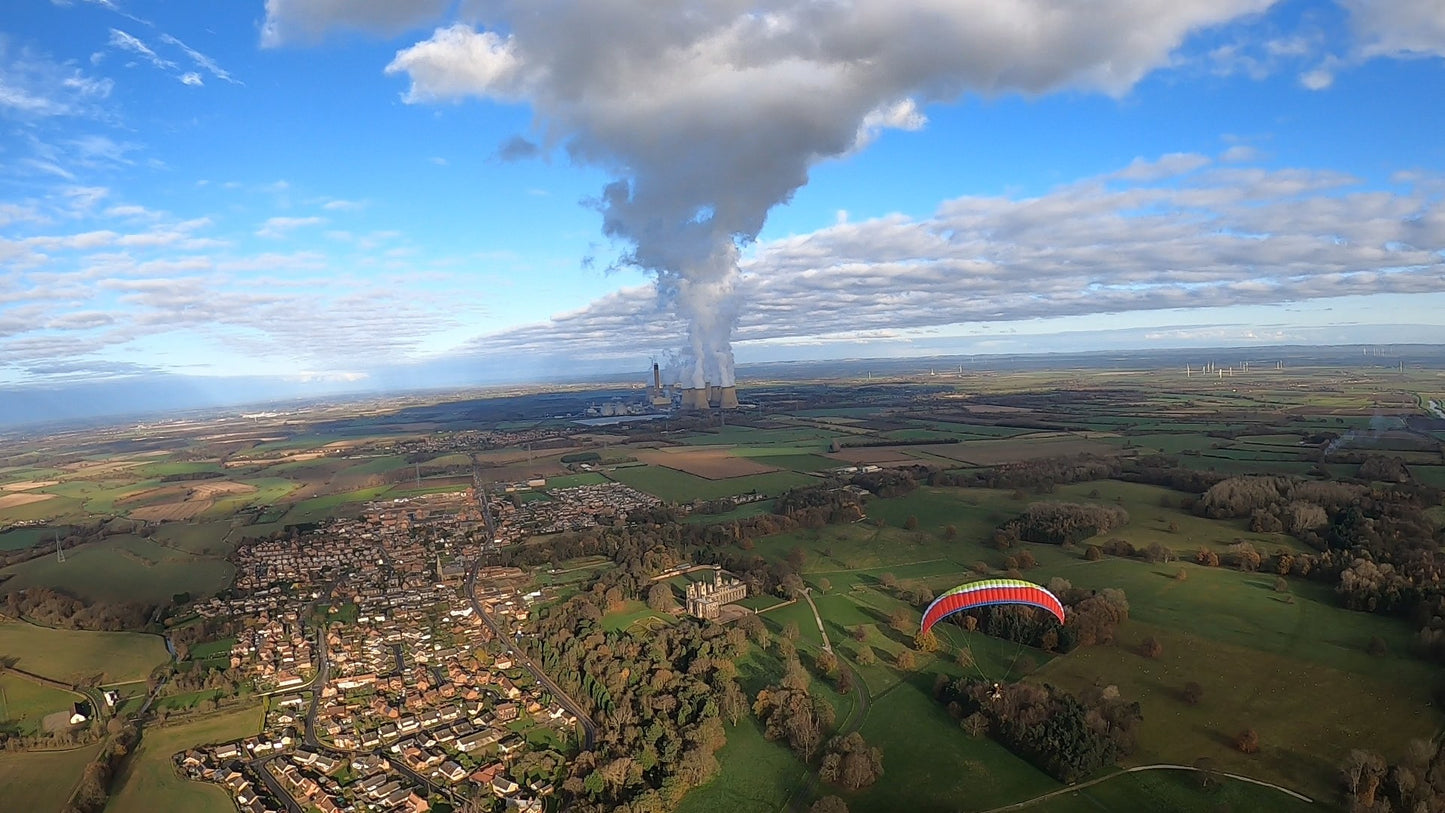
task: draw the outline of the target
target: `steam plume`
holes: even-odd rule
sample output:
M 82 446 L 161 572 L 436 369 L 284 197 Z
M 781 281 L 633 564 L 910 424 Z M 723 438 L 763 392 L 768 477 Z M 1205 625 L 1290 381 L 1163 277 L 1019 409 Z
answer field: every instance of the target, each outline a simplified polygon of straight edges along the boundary
M 792 0 L 474 0 L 461 4 L 465 22 L 437 29 L 431 37 L 398 53 L 386 72 L 410 76 L 409 102 L 427 102 L 474 96 L 530 105 L 546 146 L 562 146 L 577 161 L 602 167 L 615 175 L 598 200 L 606 233 L 632 246 L 626 260 L 656 274 L 659 294 L 689 325 L 685 385 L 734 384 L 731 335 L 741 303 L 736 301 L 739 248 L 756 238 L 771 207 L 790 199 L 816 163 L 861 149 L 883 129 L 916 129 L 926 122 L 919 105 L 955 99 L 968 92 L 1039 94 L 1067 87 L 1121 94 L 1170 55 L 1191 31 L 1269 7 L 1270 0 Z

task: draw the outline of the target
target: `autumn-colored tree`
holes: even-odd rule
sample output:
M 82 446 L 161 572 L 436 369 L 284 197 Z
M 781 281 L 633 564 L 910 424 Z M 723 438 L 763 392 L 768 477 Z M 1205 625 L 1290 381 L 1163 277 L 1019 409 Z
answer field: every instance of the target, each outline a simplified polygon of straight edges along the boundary
M 1253 728 L 1243 730 L 1236 738 L 1235 743 L 1237 749 L 1241 752 L 1247 754 L 1253 754 L 1258 752 L 1260 742 L 1258 734 Z
M 944 527 L 943 538 L 947 540 L 952 540 L 956 538 L 958 533 L 956 526 L 952 524 L 949 524 Z
M 789 565 L 794 572 L 801 572 L 807 560 L 807 554 L 800 546 L 793 546 L 786 555 L 786 559 Z
M 972 668 L 975 662 L 974 658 L 970 650 L 966 649 L 962 649 L 957 654 L 955 660 L 960 667 L 966 670 Z
M 831 582 L 826 578 L 820 578 L 817 583 L 819 591 L 825 593 L 830 592 L 832 588 Z
M 920 651 L 928 653 L 935 652 L 940 648 L 940 644 L 937 638 L 931 630 L 918 632 L 914 637 L 914 646 Z
M 909 515 L 905 520 L 903 525 L 904 529 L 911 531 L 917 530 L 919 523 L 917 517 L 913 515 Z
M 795 643 L 799 640 L 800 634 L 800 630 L 798 624 L 794 621 L 790 620 L 783 625 L 782 634 L 784 638 Z
M 966 733 L 975 738 L 981 737 L 988 733 L 989 723 L 987 716 L 980 712 L 976 712 L 964 718 L 961 722 L 961 726 Z
M 845 802 L 839 797 L 830 795 L 821 798 L 812 805 L 809 809 L 810 813 L 848 813 L 848 808 Z
M 897 631 L 906 634 L 912 632 L 915 625 L 910 613 L 906 609 L 899 607 L 894 610 L 890 616 L 890 626 Z
M 659 612 L 668 612 L 674 609 L 676 604 L 671 586 L 664 582 L 658 582 L 649 588 L 647 599 L 647 604 L 649 608 Z
M 856 790 L 872 785 L 883 774 L 882 753 L 879 748 L 869 747 L 859 732 L 854 732 L 845 736 L 836 738 L 830 743 L 819 770 L 820 777 L 825 781 Z
M 858 624 L 851 628 L 850 633 L 853 639 L 860 642 L 865 641 L 867 634 L 867 630 L 866 626 L 862 624 Z
M 859 650 L 856 657 L 857 662 L 862 665 L 868 666 L 877 662 L 876 656 L 871 646 L 864 645 Z
M 913 650 L 905 648 L 898 653 L 895 663 L 898 668 L 905 671 L 911 671 L 917 668 L 917 657 Z
M 1086 548 L 1084 558 L 1088 561 L 1099 561 L 1103 556 L 1103 550 L 1097 545 L 1090 545 Z
M 836 657 L 832 652 L 824 650 L 819 652 L 815 660 L 815 664 L 818 670 L 827 675 L 834 674 L 838 668 L 838 661 Z
M 1140 645 L 1140 653 L 1145 657 L 1153 659 L 1157 658 L 1162 654 L 1163 648 L 1161 643 L 1152 636 L 1144 638 Z

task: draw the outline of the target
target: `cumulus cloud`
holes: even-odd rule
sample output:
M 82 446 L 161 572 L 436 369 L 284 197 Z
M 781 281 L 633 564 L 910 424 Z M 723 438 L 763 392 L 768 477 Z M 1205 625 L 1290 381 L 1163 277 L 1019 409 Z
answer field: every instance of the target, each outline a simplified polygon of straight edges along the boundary
M 1062 186 L 1038 198 L 964 197 L 946 202 L 929 218 L 915 219 L 897 215 L 858 222 L 842 221 L 814 233 L 761 244 L 743 268 L 738 291 L 752 304 L 740 316 L 737 338 L 746 343 L 797 341 L 813 337 L 854 339 L 873 331 L 902 331 L 1080 315 L 1280 303 L 1382 293 L 1445 293 L 1445 207 L 1432 190 L 1439 177 L 1414 175 L 1399 180 L 1414 186 L 1400 194 L 1368 190 L 1356 179 L 1336 172 L 1207 165 L 1198 157 L 1168 157 L 1135 163 L 1151 171 L 1119 172 Z M 651 288 L 635 288 L 616 293 L 545 323 L 490 335 L 475 342 L 476 352 L 586 358 L 644 354 L 666 346 L 680 324 L 659 315 Z M 1151 168 L 1168 165 L 1194 170 L 1183 177 L 1158 175 Z M 606 347 L 598 347 L 597 335 L 609 336 Z
M 399 52 L 386 71 L 411 80 L 405 98 L 412 102 L 443 102 L 475 97 L 531 105 L 545 144 L 562 144 L 574 159 L 615 173 L 596 201 L 606 234 L 629 245 L 626 262 L 657 274 L 658 290 L 687 325 L 688 381 L 728 383 L 731 373 L 729 335 L 743 305 L 737 295 L 739 245 L 755 239 L 769 211 L 805 184 L 814 165 L 859 150 L 885 129 L 916 129 L 924 124 L 923 106 L 968 94 L 1043 93 L 1072 88 L 1121 96 L 1150 71 L 1162 65 L 1191 33 L 1268 7 L 1271 0 L 1180 0 L 1171 3 L 1101 0 L 1086 4 L 1032 0 L 858 0 L 845 7 L 802 0 L 749 3 L 660 4 L 646 0 L 481 0 L 465 6 L 470 20 L 437 29 L 431 37 Z
M 451 7 L 451 0 L 307 0 L 266 0 L 261 40 L 263 46 L 273 47 L 291 43 L 316 41 L 329 29 L 336 27 L 357 29 L 384 34 L 397 34 L 434 20 Z
M 1358 42 L 1358 50 L 1364 57 L 1385 56 L 1445 56 L 1445 9 L 1438 0 L 1339 0 L 1350 12 L 1350 21 Z

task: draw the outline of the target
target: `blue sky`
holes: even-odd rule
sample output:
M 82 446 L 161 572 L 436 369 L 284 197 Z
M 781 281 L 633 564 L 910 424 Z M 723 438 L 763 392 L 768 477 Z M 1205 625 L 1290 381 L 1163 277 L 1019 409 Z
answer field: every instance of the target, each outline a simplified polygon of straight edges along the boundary
M 1445 341 L 1445 9 L 1439 1 L 1098 0 L 708 3 L 709 13 L 673 18 L 644 0 L 573 2 L 312 0 L 224 3 L 18 0 L 0 14 L 0 386 L 23 389 L 132 375 L 263 376 L 328 385 L 451 385 L 581 370 L 645 368 L 647 358 L 731 345 L 739 360 L 1254 344 Z M 622 179 L 631 197 L 602 201 L 605 185 Z

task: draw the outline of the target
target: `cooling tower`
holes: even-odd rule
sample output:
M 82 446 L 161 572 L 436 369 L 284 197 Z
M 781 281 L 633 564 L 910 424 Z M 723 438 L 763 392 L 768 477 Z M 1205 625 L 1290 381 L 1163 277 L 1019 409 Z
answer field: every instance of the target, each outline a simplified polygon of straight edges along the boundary
M 722 388 L 719 386 L 709 384 L 707 388 L 707 399 L 709 403 L 715 405 L 721 402 L 721 392 Z
M 707 388 L 688 388 L 683 390 L 682 407 L 690 410 L 705 411 L 709 409 L 707 394 L 708 392 Z
M 736 387 L 731 386 L 721 388 L 720 407 L 723 409 L 734 410 L 739 408 Z

